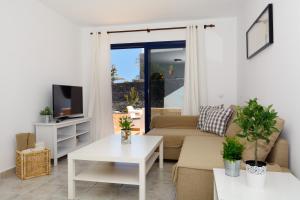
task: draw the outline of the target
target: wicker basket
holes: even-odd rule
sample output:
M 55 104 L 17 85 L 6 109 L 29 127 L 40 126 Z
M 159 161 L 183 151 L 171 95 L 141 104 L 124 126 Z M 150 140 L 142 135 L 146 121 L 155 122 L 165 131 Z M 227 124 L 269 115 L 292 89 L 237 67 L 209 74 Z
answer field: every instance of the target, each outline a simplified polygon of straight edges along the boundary
M 16 151 L 16 175 L 21 179 L 26 180 L 24 179 L 29 179 L 35 177 L 46 175 L 50 175 L 51 170 L 50 155 L 50 150 L 48 149 L 44 149 L 46 150 L 42 150 L 33 152 L 23 153 L 20 151 Z

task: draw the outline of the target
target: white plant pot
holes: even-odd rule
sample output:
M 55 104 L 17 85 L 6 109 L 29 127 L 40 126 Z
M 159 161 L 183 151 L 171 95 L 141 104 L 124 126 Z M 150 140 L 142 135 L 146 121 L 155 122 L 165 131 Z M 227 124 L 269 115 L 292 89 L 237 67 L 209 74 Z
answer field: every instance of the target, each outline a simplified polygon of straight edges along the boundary
M 257 167 L 253 164 L 256 162 L 252 161 L 246 161 L 246 173 L 247 185 L 250 187 L 260 189 L 264 188 L 266 178 L 266 174 L 267 170 L 266 163 L 259 161 L 257 162 L 259 163 Z

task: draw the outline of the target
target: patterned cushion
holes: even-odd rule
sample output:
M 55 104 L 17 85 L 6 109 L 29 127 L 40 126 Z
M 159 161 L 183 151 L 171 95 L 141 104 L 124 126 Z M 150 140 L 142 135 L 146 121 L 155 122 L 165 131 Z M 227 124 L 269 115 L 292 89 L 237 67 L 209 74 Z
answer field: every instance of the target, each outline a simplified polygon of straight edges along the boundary
M 199 117 L 198 124 L 197 128 L 202 129 L 205 121 L 206 120 L 207 112 L 211 110 L 223 109 L 223 105 L 220 105 L 216 106 L 200 106 L 199 113 L 200 114 Z
M 225 132 L 226 134 L 227 125 L 230 119 L 233 112 L 234 111 L 230 108 L 226 108 L 228 109 L 217 109 L 208 111 L 207 114 L 205 122 L 203 126 L 202 130 L 207 132 L 214 133 L 220 136 L 224 136 Z

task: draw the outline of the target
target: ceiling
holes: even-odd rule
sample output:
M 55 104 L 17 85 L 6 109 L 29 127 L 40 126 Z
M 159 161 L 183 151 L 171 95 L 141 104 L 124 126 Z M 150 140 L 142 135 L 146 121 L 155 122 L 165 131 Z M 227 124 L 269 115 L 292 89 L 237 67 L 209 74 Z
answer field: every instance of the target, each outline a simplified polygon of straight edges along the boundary
M 74 22 L 83 26 L 98 26 L 111 25 L 132 24 L 136 24 L 160 22 L 170 21 L 191 20 L 205 18 L 227 17 L 236 16 L 238 0 L 39 0 L 44 4 Z
M 181 48 L 175 48 L 173 49 L 157 49 L 151 50 L 151 62 L 154 63 L 167 65 L 174 64 L 181 64 L 185 62 L 185 49 Z M 181 60 L 180 62 L 176 62 L 175 59 L 179 59 Z

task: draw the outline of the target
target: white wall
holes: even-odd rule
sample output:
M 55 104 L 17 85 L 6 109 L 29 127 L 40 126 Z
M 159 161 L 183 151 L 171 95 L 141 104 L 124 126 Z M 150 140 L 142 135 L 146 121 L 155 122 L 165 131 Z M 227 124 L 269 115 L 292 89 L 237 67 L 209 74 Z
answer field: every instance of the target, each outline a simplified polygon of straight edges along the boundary
M 275 0 L 271 1 L 263 0 L 247 0 L 242 4 L 240 16 L 238 22 L 239 37 L 238 46 L 239 52 L 238 75 L 238 86 L 239 102 L 242 103 L 250 98 L 257 97 L 264 104 L 274 104 L 275 109 L 279 112 L 280 117 L 286 120 L 283 136 L 289 140 L 290 146 L 290 164 L 292 172 L 300 178 L 300 159 L 299 155 L 300 149 L 300 105 L 299 107 L 300 97 L 299 87 L 300 85 L 300 61 L 299 57 L 300 49 L 300 11 L 299 13 L 300 4 L 300 0 Z M 246 31 L 267 5 L 267 4 L 273 1 L 274 11 L 274 44 L 250 60 L 246 59 L 245 35 Z
M 82 31 L 83 60 L 82 64 L 84 69 L 84 84 L 88 89 L 90 77 L 89 74 L 89 69 L 91 57 L 91 37 L 89 33 L 92 31 L 119 30 L 133 29 L 152 28 L 186 26 L 190 24 L 197 24 L 212 23 L 216 25 L 216 27 L 211 29 L 206 30 L 207 65 L 208 87 L 209 88 L 208 95 L 210 104 L 224 104 L 228 105 L 237 103 L 237 86 L 236 45 L 236 18 L 223 18 L 221 19 L 215 19 L 190 21 L 163 23 L 149 24 L 145 24 L 126 26 L 101 27 L 91 28 L 84 28 Z M 185 40 L 185 30 L 165 30 L 163 31 L 153 31 L 150 33 L 145 32 L 123 33 L 114 34 L 110 35 L 111 44 L 122 43 L 147 42 L 160 41 Z M 88 95 L 86 92 L 85 96 L 86 100 Z
M 35 0 L 5 0 L 0 2 L 0 22 L 1 26 L 0 47 L 0 132 L 1 136 L 0 143 L 0 173 L 15 166 L 15 134 L 21 132 L 30 132 L 34 131 L 32 123 L 39 120 L 39 112 L 44 106 L 51 105 L 51 86 L 53 83 L 62 84 L 81 85 L 80 52 L 80 29 L 72 25 L 64 18 L 58 15 L 53 11 L 45 7 L 39 2 Z

